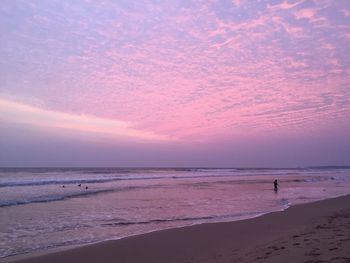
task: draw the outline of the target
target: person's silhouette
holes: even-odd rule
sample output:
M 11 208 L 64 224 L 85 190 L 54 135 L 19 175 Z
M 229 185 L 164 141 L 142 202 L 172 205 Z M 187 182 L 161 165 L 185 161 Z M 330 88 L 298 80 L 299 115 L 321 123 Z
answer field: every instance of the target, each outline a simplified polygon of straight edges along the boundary
M 274 191 L 277 192 L 278 190 L 278 184 L 279 186 L 277 179 L 275 179 L 274 182 Z

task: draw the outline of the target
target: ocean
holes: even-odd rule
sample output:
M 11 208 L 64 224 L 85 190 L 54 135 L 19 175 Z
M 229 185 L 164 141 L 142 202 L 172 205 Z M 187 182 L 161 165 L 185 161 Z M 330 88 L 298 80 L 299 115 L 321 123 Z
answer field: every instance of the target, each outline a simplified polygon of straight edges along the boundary
M 197 224 L 240 220 L 259 216 L 274 211 L 281 211 L 292 205 L 350 194 L 350 167 L 315 167 L 313 168 L 285 169 L 248 169 L 226 168 L 222 169 L 186 168 L 0 168 L 0 257 L 4 257 L 38 251 L 92 243 L 119 238 L 170 228 L 174 228 Z M 279 189 L 276 193 L 273 188 L 273 182 L 276 178 L 279 183 Z

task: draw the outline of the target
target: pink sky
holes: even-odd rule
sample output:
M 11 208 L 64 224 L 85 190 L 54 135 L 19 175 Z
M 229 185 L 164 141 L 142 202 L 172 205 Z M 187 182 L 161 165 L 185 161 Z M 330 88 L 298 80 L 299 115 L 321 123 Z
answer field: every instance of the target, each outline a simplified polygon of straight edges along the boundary
M 0 166 L 89 165 L 94 166 L 282 166 L 350 164 L 350 4 L 349 0 L 279 1 L 84 1 L 59 1 L 3 0 L 0 6 L 0 123 L 3 133 L 0 145 L 4 149 L 0 154 Z M 72 153 L 73 146 L 76 158 L 67 158 L 66 152 Z M 35 144 L 46 145 L 35 148 Z

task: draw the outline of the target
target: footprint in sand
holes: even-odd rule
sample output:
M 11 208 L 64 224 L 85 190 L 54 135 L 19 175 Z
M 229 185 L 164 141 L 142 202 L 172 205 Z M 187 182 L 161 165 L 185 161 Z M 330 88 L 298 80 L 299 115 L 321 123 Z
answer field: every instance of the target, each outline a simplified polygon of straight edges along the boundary
M 319 256 L 322 254 L 315 252 L 311 252 L 304 255 L 311 256 Z
M 307 261 L 303 262 L 305 263 L 329 263 L 329 261 L 321 260 L 309 260 Z
M 330 261 L 333 263 L 348 263 L 350 262 L 350 258 L 346 257 L 334 257 L 333 259 L 332 257 Z
M 339 248 L 335 247 L 334 248 L 330 248 L 329 251 L 337 250 Z

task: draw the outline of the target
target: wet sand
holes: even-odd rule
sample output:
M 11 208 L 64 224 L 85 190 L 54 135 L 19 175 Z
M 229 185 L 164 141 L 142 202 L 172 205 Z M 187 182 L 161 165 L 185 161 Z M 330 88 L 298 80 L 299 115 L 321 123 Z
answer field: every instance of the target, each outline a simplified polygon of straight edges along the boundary
M 234 222 L 205 224 L 181 228 L 165 230 L 137 236 L 59 251 L 25 255 L 0 260 L 2 262 L 40 263 L 45 262 L 82 262 L 87 263 L 102 262 L 106 263 L 113 262 L 134 263 L 138 262 L 161 263 L 186 263 L 199 262 L 203 263 L 222 262 L 296 262 L 314 263 L 329 262 L 335 263 L 344 262 L 350 262 L 350 195 L 331 199 L 294 206 L 282 212 L 275 212 L 256 218 Z

